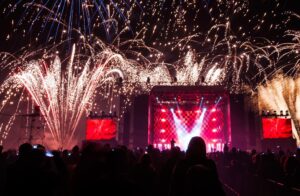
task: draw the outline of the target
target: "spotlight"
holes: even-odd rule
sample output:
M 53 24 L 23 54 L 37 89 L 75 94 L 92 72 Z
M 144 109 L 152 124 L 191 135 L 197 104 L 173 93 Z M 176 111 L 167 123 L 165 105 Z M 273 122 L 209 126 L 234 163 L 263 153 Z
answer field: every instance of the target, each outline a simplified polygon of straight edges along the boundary
M 280 116 L 284 116 L 283 111 L 284 110 L 280 110 Z
M 179 123 L 181 122 L 181 119 L 177 119 L 179 118 L 173 120 L 176 122 Z
M 183 112 L 180 110 L 175 111 L 180 114 L 181 113 Z
M 216 118 L 213 118 L 212 121 L 216 121 Z
M 216 108 L 214 108 L 210 111 L 215 112 L 216 112 Z
M 162 118 L 161 121 L 162 122 L 166 122 L 166 119 Z
M 166 132 L 165 129 L 160 129 L 162 130 L 159 132 L 164 133 Z
M 211 130 L 213 131 L 211 132 L 216 133 L 217 131 L 217 129 L 215 128 Z
M 166 109 L 161 109 L 161 112 L 166 112 Z
M 176 116 L 174 112 L 172 112 L 172 116 L 173 116 L 176 133 L 179 140 L 180 146 L 182 149 L 186 150 L 189 142 L 192 137 L 197 135 L 201 135 L 202 129 L 201 129 L 204 117 L 207 110 L 206 108 L 202 108 L 201 115 L 198 117 L 197 118 L 195 122 L 196 122 L 191 129 L 192 130 L 188 130 L 188 127 L 187 127 L 181 123 L 181 119 L 178 118 L 178 116 Z
M 156 102 L 159 103 L 160 103 L 159 99 L 160 98 L 156 97 Z

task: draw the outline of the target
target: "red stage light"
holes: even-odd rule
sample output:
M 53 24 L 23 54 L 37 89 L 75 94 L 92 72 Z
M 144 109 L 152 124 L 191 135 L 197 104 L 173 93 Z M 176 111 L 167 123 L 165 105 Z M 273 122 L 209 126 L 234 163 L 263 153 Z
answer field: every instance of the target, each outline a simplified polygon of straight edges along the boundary
M 216 108 L 214 108 L 210 111 L 212 112 L 216 112 Z
M 162 130 L 159 132 L 164 133 L 167 131 L 165 129 L 160 129 Z
M 161 121 L 162 122 L 166 122 L 166 119 L 162 118 Z
M 181 110 L 177 110 L 176 113 L 180 113 L 179 114 L 183 112 Z
M 161 112 L 166 112 L 166 109 L 161 109 Z
M 200 113 L 202 111 L 200 110 L 196 110 L 196 113 Z
M 212 121 L 216 121 L 216 118 L 213 118 Z
M 215 128 L 211 130 L 213 131 L 211 132 L 216 133 L 217 131 L 217 129 Z

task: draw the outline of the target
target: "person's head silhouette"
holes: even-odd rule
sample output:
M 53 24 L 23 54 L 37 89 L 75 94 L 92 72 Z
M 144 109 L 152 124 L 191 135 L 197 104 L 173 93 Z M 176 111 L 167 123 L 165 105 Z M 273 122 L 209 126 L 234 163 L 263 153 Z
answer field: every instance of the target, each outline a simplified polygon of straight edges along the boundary
M 19 147 L 19 157 L 23 157 L 27 156 L 31 153 L 32 149 L 32 145 L 29 143 L 23 143 L 25 144 L 21 144 Z
M 186 154 L 187 158 L 193 159 L 195 158 L 199 159 L 200 158 L 206 158 L 206 147 L 205 142 L 201 137 L 197 136 L 195 137 L 194 137 L 190 140 Z

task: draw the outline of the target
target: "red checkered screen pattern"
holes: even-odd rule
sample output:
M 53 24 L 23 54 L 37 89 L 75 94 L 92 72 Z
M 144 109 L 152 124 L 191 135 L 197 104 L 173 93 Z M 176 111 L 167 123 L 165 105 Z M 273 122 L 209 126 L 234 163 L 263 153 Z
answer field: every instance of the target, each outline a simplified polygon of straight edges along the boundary
M 228 116 L 227 113 L 227 100 L 223 99 L 217 100 L 221 97 L 204 98 L 201 104 L 197 103 L 189 104 L 177 104 L 159 103 L 153 104 L 153 144 L 155 145 L 168 146 L 173 138 L 176 144 L 182 148 L 186 148 L 191 136 L 201 136 L 205 140 L 208 147 L 216 147 L 216 143 L 219 145 L 220 151 L 226 140 L 226 133 L 228 124 L 226 124 Z
M 288 138 L 292 137 L 292 130 L 291 119 L 287 118 L 262 118 L 263 133 L 263 137 L 266 139 L 279 138 Z
M 116 123 L 113 119 L 106 118 L 108 119 L 88 119 L 86 123 L 86 140 L 108 140 L 112 139 L 116 137 L 116 132 L 117 128 Z

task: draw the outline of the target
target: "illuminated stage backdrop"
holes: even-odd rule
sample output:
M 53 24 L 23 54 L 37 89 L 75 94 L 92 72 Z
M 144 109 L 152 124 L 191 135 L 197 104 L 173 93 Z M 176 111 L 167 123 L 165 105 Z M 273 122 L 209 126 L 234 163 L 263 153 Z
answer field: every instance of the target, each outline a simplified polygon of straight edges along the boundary
M 176 87 L 154 87 L 150 94 L 149 105 L 148 143 L 153 145 L 158 148 L 163 149 L 169 149 L 171 141 L 173 138 L 177 146 L 184 150 L 186 150 L 188 143 L 193 136 L 201 136 L 206 141 L 207 151 L 222 151 L 225 143 L 230 143 L 231 139 L 230 123 L 229 98 L 228 94 L 219 87 Z

